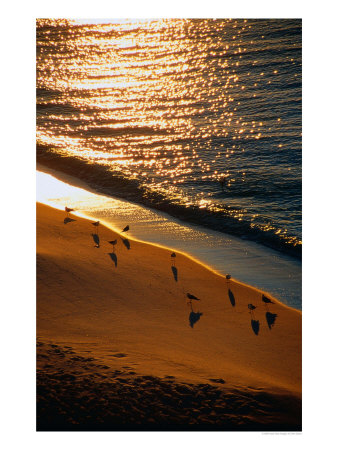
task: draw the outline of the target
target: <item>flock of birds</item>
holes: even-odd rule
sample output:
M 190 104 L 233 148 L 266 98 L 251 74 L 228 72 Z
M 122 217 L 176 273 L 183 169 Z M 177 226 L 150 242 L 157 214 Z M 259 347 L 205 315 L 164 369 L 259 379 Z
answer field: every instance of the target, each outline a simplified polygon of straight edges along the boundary
M 186 296 L 189 299 L 187 303 L 188 304 L 192 305 L 192 300 L 195 300 L 200 301 L 200 299 L 194 295 L 190 293 L 187 293 Z M 273 304 L 275 303 L 263 294 L 262 295 L 262 301 L 265 305 L 268 310 L 268 304 Z M 248 307 L 250 314 L 254 315 L 254 311 L 257 307 L 249 302 Z M 172 263 L 174 267 L 175 265 L 176 258 L 176 254 L 174 251 L 171 255 Z M 69 218 L 69 213 L 74 211 L 75 210 L 66 206 L 65 209 L 66 213 Z M 117 244 L 117 239 L 115 239 L 107 242 L 113 245 L 113 249 L 115 249 L 115 245 Z M 121 232 L 123 233 L 129 231 L 130 229 L 129 225 L 126 225 Z M 100 223 L 100 221 L 95 221 L 97 222 L 92 222 L 92 225 L 97 228 L 99 227 Z M 229 282 L 231 278 L 231 274 L 227 274 L 226 277 L 227 282 Z
M 96 227 L 98 227 L 100 225 L 100 221 L 95 221 L 97 222 L 92 222 L 92 225 Z M 130 228 L 128 224 L 121 232 L 125 232 L 129 231 Z M 114 245 L 117 243 L 117 240 L 113 240 L 115 241 L 107 241 L 110 243 Z
M 275 303 L 263 294 L 262 295 L 262 301 L 265 305 L 267 309 L 268 308 L 268 304 L 273 304 Z M 252 313 L 257 307 L 251 303 L 249 303 L 248 306 L 249 312 Z
M 191 305 L 192 300 L 200 300 L 199 298 L 194 295 L 190 293 L 187 293 L 186 295 L 188 299 L 189 299 L 187 303 Z M 69 217 L 69 213 L 74 212 L 75 210 L 66 206 L 65 208 L 66 214 L 67 212 L 67 217 Z M 172 263 L 175 267 L 176 254 L 174 251 L 171 255 Z M 113 245 L 113 249 L 115 249 L 115 245 L 117 244 L 117 239 L 115 239 L 107 242 Z M 124 233 L 130 230 L 130 228 L 128 224 L 127 226 L 125 226 L 121 232 Z M 99 227 L 100 223 L 100 221 L 95 221 L 97 222 L 92 222 L 92 225 L 97 228 Z
M 69 213 L 74 212 L 75 210 L 66 206 L 65 209 L 66 214 L 67 212 L 67 217 L 69 217 Z M 92 224 L 97 230 L 100 224 L 100 221 L 95 221 L 97 222 L 92 222 Z M 115 249 L 115 245 L 117 244 L 117 239 L 110 241 L 107 242 L 110 243 Z M 125 226 L 123 230 L 120 231 L 122 232 L 126 232 L 130 230 L 130 228 L 128 224 L 127 226 Z

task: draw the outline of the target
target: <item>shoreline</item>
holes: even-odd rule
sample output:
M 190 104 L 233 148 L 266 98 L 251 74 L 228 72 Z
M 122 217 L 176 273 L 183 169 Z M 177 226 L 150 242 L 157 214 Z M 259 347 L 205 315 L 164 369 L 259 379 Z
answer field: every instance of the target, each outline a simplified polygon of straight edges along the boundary
M 73 171 L 75 168 L 87 180 L 79 182 L 88 184 L 98 193 L 102 195 L 115 195 L 122 200 L 136 202 L 144 207 L 154 209 L 160 213 L 170 214 L 172 218 L 183 221 L 190 225 L 202 226 L 210 230 L 225 233 L 224 223 L 225 217 L 218 216 L 216 212 L 212 213 L 205 210 L 202 215 L 200 208 L 192 205 L 188 208 L 180 205 L 174 205 L 159 193 L 155 202 L 150 200 L 144 194 L 144 188 L 137 189 L 133 180 L 121 178 L 118 174 L 115 178 L 112 173 L 104 169 L 104 166 L 98 166 L 97 169 L 96 179 L 100 179 L 100 185 L 95 181 L 91 180 L 92 176 L 89 163 L 83 160 L 73 159 L 70 155 L 59 158 L 52 152 L 48 156 L 41 152 L 38 145 L 37 161 L 46 167 L 60 172 L 74 178 Z M 256 230 L 253 236 L 251 225 L 243 228 L 238 221 L 235 225 L 231 217 L 227 217 L 228 225 L 231 229 L 231 236 L 246 240 L 260 245 L 266 248 L 301 261 L 302 257 L 301 249 L 302 247 L 301 243 L 296 244 L 295 246 L 286 241 L 280 241 L 280 235 L 265 233 L 262 235 Z M 73 164 L 73 170 L 69 169 Z M 216 216 L 219 217 L 215 222 Z M 123 187 L 121 191 L 121 184 Z
M 260 244 L 238 238 L 195 225 L 188 224 L 173 218 L 169 215 L 117 197 L 105 196 L 97 192 L 81 180 L 63 173 L 38 164 L 37 169 L 42 174 L 48 174 L 54 177 L 62 183 L 79 188 L 90 194 L 92 198 L 84 198 L 75 207 L 80 210 L 79 217 L 98 218 L 109 227 L 115 230 L 126 220 L 135 220 L 131 232 L 134 237 L 141 242 L 148 242 L 166 248 L 172 248 L 183 253 L 217 273 L 224 275 L 230 272 L 237 279 L 246 284 L 268 292 L 288 306 L 301 310 L 301 263 L 290 256 L 282 255 L 275 250 L 268 249 Z M 64 203 L 59 200 L 68 201 L 61 197 L 57 202 L 41 201 L 54 207 L 64 208 Z M 60 191 L 54 195 L 59 196 Z
M 231 276 L 231 281 L 236 283 L 244 288 L 251 289 L 267 296 L 275 303 L 277 303 L 283 307 L 299 312 L 301 311 L 286 304 L 281 301 L 269 292 L 258 288 L 235 278 Z M 213 273 L 216 277 L 221 277 L 226 284 L 227 280 L 226 275 L 219 272 L 212 267 L 200 260 L 194 257 L 190 254 L 180 250 L 175 250 L 175 252 L 194 263 L 202 267 L 209 272 Z M 164 245 L 159 244 L 139 239 L 133 237 L 128 240 L 131 242 L 136 242 L 140 244 L 144 244 L 146 246 L 151 246 L 163 250 L 167 252 L 172 252 L 172 249 Z M 100 224 L 107 229 L 112 231 L 118 235 L 122 240 L 121 233 L 117 232 L 117 227 L 111 227 L 110 224 L 100 221 Z M 97 218 L 87 216 L 84 214 L 79 214 L 78 216 L 76 210 L 72 215 L 83 219 L 87 221 L 91 221 Z M 37 203 L 45 206 L 50 207 L 50 206 L 41 202 L 37 202 Z M 54 209 L 59 209 L 55 208 L 51 207 Z
M 38 411 L 38 429 L 49 429 L 55 421 L 57 429 L 200 430 L 300 430 L 301 364 L 301 313 L 268 296 L 274 303 L 268 308 L 261 303 L 262 292 L 231 279 L 227 285 L 225 278 L 179 252 L 173 264 L 169 250 L 129 238 L 124 244 L 119 234 L 100 225 L 98 249 L 94 244 L 92 225 L 85 219 L 78 217 L 69 223 L 64 223 L 65 212 L 37 203 L 37 263 Z M 122 399 L 117 392 L 128 396 L 123 412 L 114 415 L 102 399 L 102 388 L 107 395 L 106 401 L 111 405 Z M 149 400 L 149 411 L 160 411 L 159 415 L 152 413 L 151 422 L 145 416 L 138 424 L 136 418 L 145 398 Z M 81 417 L 82 408 L 95 399 L 101 399 L 99 411 L 94 408 L 90 419 Z M 187 304 L 186 292 L 191 292 L 202 300 Z M 119 239 L 115 252 L 107 241 L 113 238 Z M 249 313 L 247 305 L 249 301 L 258 306 L 254 313 Z M 136 390 L 139 394 L 133 405 L 130 396 Z M 179 424 L 174 420 L 179 403 Z M 78 385 L 82 386 L 86 400 L 81 397 Z M 208 402 L 208 412 L 200 405 Z M 68 404 L 64 395 L 73 400 Z M 96 421 L 97 412 L 102 420 Z

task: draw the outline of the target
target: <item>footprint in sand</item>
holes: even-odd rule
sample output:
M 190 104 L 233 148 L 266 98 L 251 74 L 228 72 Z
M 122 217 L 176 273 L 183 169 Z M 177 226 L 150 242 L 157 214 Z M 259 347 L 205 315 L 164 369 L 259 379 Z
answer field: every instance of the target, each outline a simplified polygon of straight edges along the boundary
M 225 384 L 225 381 L 224 380 L 220 378 L 221 379 L 209 379 L 209 381 L 214 382 L 214 383 Z
M 123 358 L 127 356 L 126 354 L 122 353 L 115 353 L 117 354 L 113 354 L 112 356 L 118 358 Z

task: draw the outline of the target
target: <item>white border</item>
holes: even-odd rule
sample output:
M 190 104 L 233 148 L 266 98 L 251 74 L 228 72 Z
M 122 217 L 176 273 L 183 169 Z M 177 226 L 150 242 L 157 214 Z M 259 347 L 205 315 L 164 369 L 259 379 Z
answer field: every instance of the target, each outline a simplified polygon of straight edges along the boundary
M 336 373 L 334 365 L 336 358 L 336 340 L 337 294 L 332 281 L 336 279 L 337 232 L 336 227 L 336 155 L 337 149 L 335 136 L 337 95 L 336 80 L 336 26 L 333 2 L 289 1 L 278 2 L 266 1 L 217 2 L 173 1 L 168 2 L 128 1 L 122 6 L 110 1 L 72 1 L 59 0 L 55 2 L 38 1 L 28 2 L 21 1 L 2 7 L 1 41 L 2 45 L 2 61 L 1 82 L 3 98 L 2 107 L 2 175 L 1 179 L 2 199 L 2 240 L 5 250 L 2 254 L 2 324 L 1 328 L 2 348 L 2 398 L 1 407 L 4 448 L 25 448 L 31 445 L 38 449 L 100 448 L 104 446 L 170 449 L 178 445 L 198 449 L 238 444 L 256 448 L 289 448 L 317 446 L 326 447 L 325 441 L 337 441 L 333 435 L 336 424 Z M 303 18 L 304 92 L 303 98 L 304 134 L 303 146 L 304 194 L 304 287 L 303 300 L 304 422 L 302 435 L 267 435 L 260 433 L 119 433 L 36 433 L 34 420 L 35 410 L 35 347 L 34 343 L 35 329 L 35 120 L 34 112 L 35 96 L 35 17 L 107 17 L 115 18 L 134 17 L 184 17 Z

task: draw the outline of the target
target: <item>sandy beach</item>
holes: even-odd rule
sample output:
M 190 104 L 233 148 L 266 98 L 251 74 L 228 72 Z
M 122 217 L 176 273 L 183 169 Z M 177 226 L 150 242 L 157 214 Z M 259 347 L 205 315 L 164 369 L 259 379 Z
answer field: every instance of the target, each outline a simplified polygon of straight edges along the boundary
M 101 225 L 96 228 L 87 220 L 70 214 L 70 221 L 65 212 L 37 203 L 37 430 L 191 430 L 236 431 L 301 430 L 301 312 L 281 304 L 268 293 L 264 293 L 273 303 L 266 305 L 262 300 L 262 292 L 233 279 L 229 280 L 182 253 L 171 259 L 171 250 L 133 240 L 125 233 L 119 234 Z M 187 292 L 200 299 L 188 302 Z M 115 247 L 107 242 L 114 239 L 118 241 Z M 248 308 L 249 303 L 256 307 L 251 313 Z

